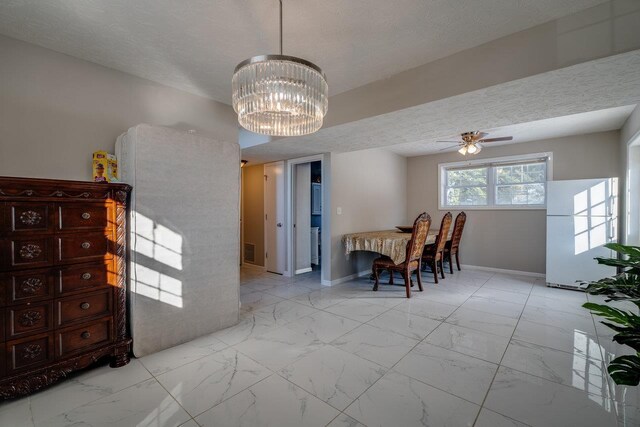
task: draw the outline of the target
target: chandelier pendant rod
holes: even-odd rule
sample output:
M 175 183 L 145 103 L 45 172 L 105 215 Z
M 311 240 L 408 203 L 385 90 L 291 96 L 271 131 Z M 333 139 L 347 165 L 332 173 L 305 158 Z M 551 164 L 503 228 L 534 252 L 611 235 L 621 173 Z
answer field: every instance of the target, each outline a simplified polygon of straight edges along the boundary
M 282 0 L 279 0 L 279 41 L 280 55 L 283 55 L 283 7 Z

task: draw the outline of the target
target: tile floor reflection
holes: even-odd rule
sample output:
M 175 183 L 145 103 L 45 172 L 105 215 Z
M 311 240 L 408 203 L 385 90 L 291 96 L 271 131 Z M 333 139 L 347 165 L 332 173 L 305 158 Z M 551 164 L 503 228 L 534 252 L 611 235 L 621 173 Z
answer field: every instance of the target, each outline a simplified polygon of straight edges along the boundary
M 111 369 L 106 366 L 80 373 L 69 380 L 26 398 L 0 403 L 0 426 L 150 426 L 275 426 L 403 426 L 640 426 L 640 394 L 636 388 L 615 386 L 606 373 L 606 362 L 628 350 L 611 342 L 611 331 L 600 325 L 579 305 L 592 298 L 580 292 L 546 288 L 542 279 L 469 270 L 455 273 L 436 286 L 425 273 L 426 290 L 407 301 L 402 287 L 384 286 L 375 294 L 367 277 L 330 287 L 321 286 L 317 272 L 288 278 L 247 268 L 241 269 L 241 321 L 234 327 L 134 361 L 125 368 Z

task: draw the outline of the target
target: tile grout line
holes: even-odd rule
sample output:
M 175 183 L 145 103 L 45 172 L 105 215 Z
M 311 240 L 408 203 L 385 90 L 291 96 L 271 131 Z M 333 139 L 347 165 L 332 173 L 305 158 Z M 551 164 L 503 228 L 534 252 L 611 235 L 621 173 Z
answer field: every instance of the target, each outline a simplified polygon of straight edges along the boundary
M 347 409 L 370 389 L 386 375 L 394 369 L 397 364 L 401 361 L 412 351 L 429 337 L 444 321 L 440 321 L 440 325 L 427 334 L 423 339 L 418 341 L 408 352 L 389 368 L 388 367 L 387 372 L 375 381 L 354 399 L 345 410 Z M 461 399 L 461 398 L 431 385 L 427 384 L 423 382 L 407 376 L 409 378 L 411 378 L 421 383 L 437 389 L 451 395 Z M 360 420 L 357 419 L 355 420 L 363 424 Z M 345 413 L 342 411 L 343 414 L 350 416 L 350 415 Z M 494 276 L 492 275 L 490 278 Z
M 499 362 L 498 367 L 495 372 L 484 398 L 480 406 L 480 410 L 477 415 L 473 424 L 474 426 L 477 422 L 481 412 L 485 407 L 486 400 L 489 394 L 494 382 L 498 372 L 502 366 L 502 362 L 512 340 L 519 323 L 532 291 L 533 291 L 533 283 L 532 286 L 528 293 L 527 298 L 512 333 L 510 338 Z M 500 413 L 493 411 L 501 415 L 507 417 Z M 491 410 L 489 408 L 485 408 L 488 410 Z M 506 418 L 514 419 L 510 417 Z M 517 420 L 515 421 L 522 422 Z
M 424 338 L 420 340 L 402 357 L 395 363 L 391 367 L 387 368 L 375 362 L 369 361 L 375 364 L 382 367 L 386 370 L 385 374 L 383 375 L 375 381 L 354 399 L 349 405 L 345 410 L 350 406 L 356 401 L 372 387 L 382 378 L 388 373 L 392 371 L 395 367 L 401 361 L 412 351 L 419 345 L 423 342 L 440 326 L 451 316 L 465 303 L 477 292 L 490 280 L 495 276 L 495 272 L 485 280 L 479 288 L 478 288 L 471 294 L 462 303 L 457 305 L 455 310 L 449 315 L 442 320 L 435 319 L 424 316 L 418 316 L 421 317 L 439 322 L 439 325 L 430 332 Z M 330 305 L 321 309 L 314 307 L 310 307 L 319 311 L 327 313 L 336 316 L 349 319 L 350 320 L 354 320 L 360 323 L 357 327 L 347 332 L 331 341 L 332 342 L 360 327 L 365 324 L 371 326 L 369 323 L 377 318 L 390 311 L 394 309 L 397 305 L 393 307 L 388 308 L 384 306 L 380 306 L 387 309 L 383 312 L 370 319 L 366 322 L 362 322 L 343 316 L 338 315 L 330 312 L 326 310 L 326 309 L 350 299 L 359 298 L 358 296 L 345 296 L 343 300 Z M 284 378 L 275 371 L 273 371 L 269 368 L 261 364 L 260 362 L 256 361 L 247 355 L 236 349 L 239 352 L 252 360 L 275 374 L 299 388 L 310 394 L 321 401 L 340 412 L 334 419 L 330 421 L 330 423 L 341 414 L 344 414 L 348 416 L 348 414 L 345 414 L 344 411 L 341 411 L 334 407 L 330 404 L 319 398 L 302 387 L 290 381 L 286 378 Z M 283 301 L 289 301 L 309 307 L 308 305 L 297 302 L 292 300 L 292 299 L 305 294 L 298 294 L 287 298 L 283 298 L 283 300 L 272 304 L 269 304 L 265 306 L 259 308 L 262 308 L 277 304 Z M 476 403 L 468 401 L 468 400 L 455 395 L 426 383 L 411 377 L 410 378 L 424 384 L 456 397 L 469 402 L 473 404 L 478 405 Z M 281 327 L 285 327 L 290 324 L 300 319 L 312 315 L 310 314 L 301 317 L 288 322 L 283 325 L 273 328 L 276 329 Z M 480 411 L 479 409 L 478 414 L 476 417 L 476 421 L 482 408 L 483 408 L 484 401 L 483 399 L 483 403 L 479 405 Z M 297 362 L 299 360 L 296 360 L 282 368 L 283 369 Z M 367 301 L 361 301 L 371 305 L 379 305 L 377 304 L 371 303 Z M 331 343 L 322 343 L 324 348 L 325 345 L 331 345 L 334 347 Z M 315 291 L 315 289 L 306 288 L 310 289 L 310 293 Z M 527 297 L 527 301 L 531 292 L 531 288 Z M 450 350 L 459 354 L 465 354 L 463 353 L 457 352 L 453 350 Z M 243 391 L 253 386 L 253 385 L 241 390 Z M 278 297 L 277 295 L 269 294 L 269 295 Z M 526 305 L 526 301 L 523 306 L 523 310 Z M 522 314 L 521 311 L 518 321 Z M 370 361 L 365 358 L 362 358 L 365 360 Z M 498 368 L 501 366 L 499 362 Z M 403 303 L 401 301 L 398 305 Z M 235 346 L 229 346 L 235 348 Z M 410 336 L 406 338 L 411 338 Z M 355 355 L 357 357 L 361 357 L 356 355 Z M 483 360 L 482 358 L 478 360 Z M 488 363 L 493 363 L 492 361 Z M 259 380 L 256 384 L 260 382 Z M 449 305 L 454 305 L 450 304 L 446 304 Z M 319 349 L 314 351 L 318 351 Z M 309 355 L 305 355 L 305 357 L 307 356 Z M 218 405 L 214 405 L 214 407 L 216 406 Z M 206 410 L 210 410 L 210 408 Z M 514 331 L 515 333 L 515 326 Z M 505 352 L 506 354 L 506 347 Z M 516 325 L 517 328 L 517 322 Z M 504 352 L 503 355 L 504 358 Z M 497 369 L 496 372 L 497 375 Z M 495 373 L 494 376 L 495 379 Z M 486 400 L 486 394 L 485 397 Z M 282 284 L 285 285 L 287 284 Z M 260 291 L 263 292 L 265 291 Z M 269 292 L 264 292 L 267 293 Z M 254 311 L 256 310 L 251 310 Z M 513 337 L 513 332 L 512 335 Z M 398 334 L 401 335 L 403 334 Z M 490 334 L 493 335 L 495 334 Z M 472 357 L 474 356 L 469 356 Z M 262 381 L 265 379 L 261 380 Z M 487 393 L 488 395 L 488 390 Z

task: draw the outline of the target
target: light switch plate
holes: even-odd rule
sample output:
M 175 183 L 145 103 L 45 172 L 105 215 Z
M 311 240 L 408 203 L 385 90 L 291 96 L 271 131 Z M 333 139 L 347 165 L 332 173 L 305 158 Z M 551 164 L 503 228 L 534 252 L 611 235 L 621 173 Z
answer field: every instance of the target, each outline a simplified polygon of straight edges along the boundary
M 336 213 L 337 215 L 341 215 L 342 213 L 342 209 L 341 207 L 337 207 L 336 209 Z

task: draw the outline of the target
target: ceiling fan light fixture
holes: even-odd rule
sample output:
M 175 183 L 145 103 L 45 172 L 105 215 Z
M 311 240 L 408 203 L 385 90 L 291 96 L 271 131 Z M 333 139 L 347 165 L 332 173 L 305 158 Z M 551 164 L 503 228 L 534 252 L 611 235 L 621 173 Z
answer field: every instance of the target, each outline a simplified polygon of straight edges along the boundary
M 232 80 L 232 105 L 238 116 L 239 124 L 246 129 L 256 133 L 274 136 L 298 136 L 313 133 L 320 129 L 328 108 L 328 87 L 326 78 L 320 67 L 306 60 L 282 54 L 282 0 L 280 0 L 280 54 L 256 56 L 243 61 L 236 67 Z
M 468 149 L 466 145 L 465 145 L 461 147 L 458 151 L 460 154 L 465 155 L 467 154 Z
M 476 145 L 472 143 L 467 145 L 467 152 L 470 154 L 474 154 L 478 151 L 479 151 Z

